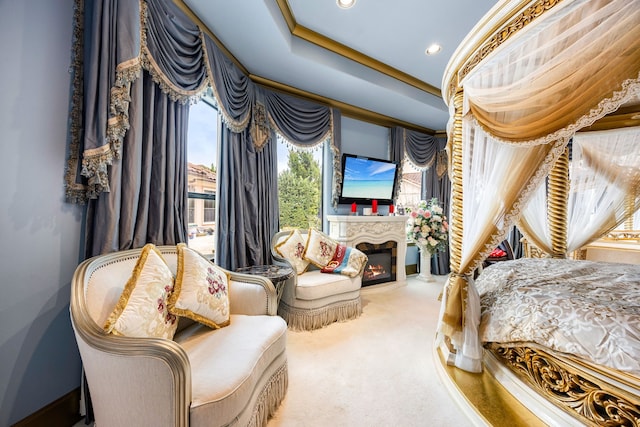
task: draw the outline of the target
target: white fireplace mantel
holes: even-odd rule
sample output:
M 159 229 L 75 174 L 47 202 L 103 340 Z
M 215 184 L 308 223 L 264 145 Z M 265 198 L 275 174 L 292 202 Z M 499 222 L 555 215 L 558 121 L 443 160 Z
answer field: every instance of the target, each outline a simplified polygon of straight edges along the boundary
M 402 285 L 406 284 L 406 271 L 405 262 L 407 247 L 406 228 L 407 216 L 367 216 L 345 215 L 328 215 L 327 217 L 329 224 L 330 236 L 334 239 L 348 246 L 354 247 L 360 243 L 382 244 L 388 241 L 395 241 L 397 245 L 396 268 L 396 285 Z

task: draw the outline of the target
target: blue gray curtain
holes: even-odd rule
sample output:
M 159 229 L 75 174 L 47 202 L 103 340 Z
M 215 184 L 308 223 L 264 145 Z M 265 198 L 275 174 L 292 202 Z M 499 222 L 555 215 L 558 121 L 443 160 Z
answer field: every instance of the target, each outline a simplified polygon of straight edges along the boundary
M 434 197 L 438 199 L 445 212 L 449 212 L 451 183 L 447 173 L 446 139 L 399 127 L 393 127 L 391 131 L 391 160 L 398 163 L 402 167 L 405 155 L 415 167 L 422 170 L 422 199 L 428 200 Z M 436 253 L 432 258 L 431 270 L 434 274 L 443 275 L 449 273 L 449 251 Z M 399 192 L 399 183 L 395 193 Z M 399 173 L 403 173 L 401 168 Z
M 83 28 L 82 37 L 78 36 L 75 74 L 83 89 L 74 93 L 74 118 L 79 136 L 72 136 L 71 158 L 80 160 L 67 171 L 81 171 L 82 179 L 75 178 L 67 188 L 70 199 L 88 202 L 85 230 L 85 257 L 142 246 L 148 242 L 159 244 L 175 244 L 185 240 L 187 195 L 186 178 L 186 146 L 188 115 L 187 97 L 206 84 L 206 75 L 198 70 L 193 60 L 162 60 L 165 49 L 174 52 L 186 48 L 201 52 L 202 46 L 197 28 L 180 19 L 160 28 L 156 24 L 173 11 L 156 2 L 150 4 L 148 10 L 143 3 L 111 0 L 86 2 L 83 16 L 77 16 L 77 34 Z M 147 15 L 144 45 L 140 36 L 140 14 Z
M 304 147 L 313 146 L 331 137 L 333 129 L 333 113 L 330 108 L 307 100 L 273 91 L 246 82 L 234 64 L 226 63 L 224 87 L 216 87 L 218 102 L 225 111 L 233 111 L 234 118 L 224 117 L 220 151 L 218 207 L 216 263 L 228 269 L 271 263 L 270 248 L 271 237 L 279 230 L 279 213 L 277 179 L 277 137 L 282 138 L 291 144 Z M 249 121 L 243 108 L 252 110 Z M 247 128 L 242 130 L 243 122 Z
M 451 183 L 447 171 L 447 166 L 448 160 L 446 150 L 447 139 L 443 137 L 437 137 L 435 144 L 436 150 L 435 159 L 432 159 L 430 167 L 424 171 L 422 185 L 423 199 L 428 200 L 434 197 L 438 199 L 443 208 L 444 212 L 450 212 L 450 203 Z M 450 262 L 449 251 L 439 252 L 432 257 L 432 273 L 440 275 L 448 274 L 451 271 L 449 266 Z
M 88 203 L 85 232 L 86 256 L 138 247 L 148 243 L 172 245 L 186 240 L 187 185 L 186 180 L 186 142 L 189 103 L 196 102 L 210 87 L 224 124 L 218 194 L 219 217 L 216 262 L 228 269 L 268 262 L 270 238 L 278 229 L 276 134 L 295 145 L 310 146 L 331 138 L 335 119 L 340 115 L 328 107 L 259 87 L 194 23 L 170 0 L 139 1 L 121 0 L 77 0 L 74 37 L 73 93 L 69 153 L 65 182 L 67 199 L 71 202 Z M 339 159 L 339 141 L 332 141 L 335 158 Z
M 263 148 L 257 149 L 251 138 L 249 129 L 236 133 L 226 127 L 222 130 L 219 165 L 218 220 L 217 224 L 218 242 L 216 253 L 216 263 L 229 269 L 270 263 L 270 246 L 271 236 L 278 231 L 278 220 L 279 216 L 277 190 L 277 151 L 273 136 Z
M 102 194 L 99 198 L 89 199 L 85 235 L 85 256 L 88 257 L 104 253 L 144 246 L 148 242 L 159 244 L 175 244 L 185 240 L 187 195 L 186 188 L 186 149 L 188 110 L 186 105 L 170 101 L 165 93 L 161 92 L 148 73 L 144 72 L 143 77 L 132 83 L 131 98 L 139 102 L 134 102 L 129 110 L 130 130 L 124 137 L 119 161 L 114 161 L 108 171 L 108 182 L 111 190 Z M 156 117 L 165 117 L 161 122 Z

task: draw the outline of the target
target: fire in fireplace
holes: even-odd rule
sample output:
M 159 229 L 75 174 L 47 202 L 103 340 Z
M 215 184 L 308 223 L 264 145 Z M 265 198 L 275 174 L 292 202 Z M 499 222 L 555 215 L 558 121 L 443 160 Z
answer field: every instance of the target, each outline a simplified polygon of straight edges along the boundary
M 360 243 L 356 247 L 368 256 L 368 261 L 363 272 L 362 286 L 368 286 L 397 280 L 396 279 L 396 261 L 395 263 L 396 242 L 387 242 L 383 244 Z

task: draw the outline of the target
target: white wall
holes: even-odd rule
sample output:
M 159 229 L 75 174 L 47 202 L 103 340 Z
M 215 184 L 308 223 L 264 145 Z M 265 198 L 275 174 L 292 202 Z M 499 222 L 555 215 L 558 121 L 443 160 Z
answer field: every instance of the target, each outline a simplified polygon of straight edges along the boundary
M 70 279 L 78 262 L 83 208 L 64 203 L 64 176 L 70 77 L 69 73 L 72 32 L 73 0 L 0 0 L 0 133 L 2 165 L 0 169 L 0 343 L 0 426 L 12 425 L 79 386 L 81 365 L 69 318 Z

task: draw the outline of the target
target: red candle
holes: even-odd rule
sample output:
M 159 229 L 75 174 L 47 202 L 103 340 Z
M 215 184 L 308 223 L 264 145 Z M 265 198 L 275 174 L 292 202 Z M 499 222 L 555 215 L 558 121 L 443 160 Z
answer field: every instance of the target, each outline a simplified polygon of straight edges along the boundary
M 394 212 L 394 206 L 392 203 L 389 207 L 389 214 L 393 214 Z
M 372 203 L 372 213 L 377 213 L 377 200 L 373 200 Z
M 356 213 L 356 203 L 354 203 L 356 202 L 352 203 L 351 207 L 351 211 L 352 213 Z

